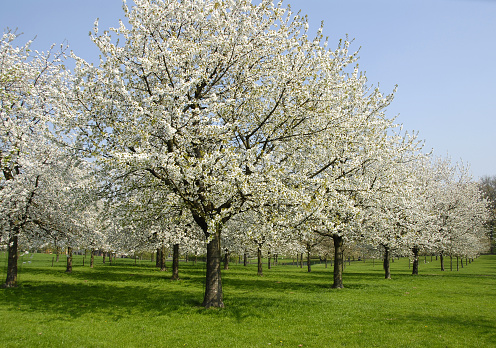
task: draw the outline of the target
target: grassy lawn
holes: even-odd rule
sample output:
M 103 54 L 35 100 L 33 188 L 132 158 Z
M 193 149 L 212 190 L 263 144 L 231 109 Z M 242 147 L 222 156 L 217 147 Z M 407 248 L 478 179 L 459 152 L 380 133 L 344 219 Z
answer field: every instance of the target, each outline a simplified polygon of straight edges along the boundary
M 269 271 L 264 264 L 264 277 L 257 277 L 255 264 L 245 267 L 231 263 L 229 270 L 223 272 L 224 301 L 226 308 L 205 310 L 200 305 L 203 298 L 204 265 L 181 262 L 179 282 L 169 281 L 170 273 L 159 272 L 148 259 L 134 264 L 134 260 L 118 259 L 114 265 L 105 264 L 97 257 L 94 270 L 82 265 L 82 256 L 75 256 L 73 274 L 66 274 L 64 261 L 52 265 L 52 255 L 30 254 L 22 257 L 19 263 L 19 289 L 0 289 L 0 347 L 261 347 L 279 346 L 296 347 L 496 347 L 496 256 L 483 256 L 458 271 L 449 272 L 449 258 L 446 263 L 447 271 L 439 271 L 439 261 L 420 262 L 420 276 L 411 277 L 407 259 L 396 260 L 391 266 L 393 279 L 385 281 L 380 261 L 353 262 L 345 268 L 344 279 L 345 289 L 332 290 L 332 268 L 314 264 L 311 272 L 295 266 L 275 266 Z M 0 251 L 0 275 L 5 281 L 6 255 Z

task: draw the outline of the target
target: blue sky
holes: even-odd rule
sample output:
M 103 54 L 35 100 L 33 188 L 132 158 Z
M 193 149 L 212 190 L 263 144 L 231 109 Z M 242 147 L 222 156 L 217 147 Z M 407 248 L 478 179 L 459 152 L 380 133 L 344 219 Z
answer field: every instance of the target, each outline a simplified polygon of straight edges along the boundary
M 434 154 L 440 156 L 450 156 L 453 162 L 462 161 L 470 165 L 474 177 L 496 174 L 496 0 L 292 0 L 285 0 L 296 11 L 301 8 L 302 14 L 308 14 L 312 32 L 324 21 L 324 34 L 329 36 L 330 47 L 334 47 L 340 38 L 347 36 L 354 39 L 352 49 L 360 49 L 359 68 L 367 73 L 369 84 L 380 87 L 384 93 L 389 93 L 398 84 L 398 92 L 387 112 L 390 117 L 398 115 L 398 122 L 403 124 L 406 130 L 419 132 L 419 137 L 425 140 L 426 149 L 434 149 Z M 60 43 L 66 39 L 76 54 L 90 61 L 97 61 L 98 53 L 91 42 L 88 35 L 96 18 L 100 18 L 100 29 L 118 25 L 118 19 L 123 17 L 120 0 L 8 0 L 0 0 L 0 28 L 18 28 L 26 40 L 36 37 L 33 48 L 45 51 L 52 43 Z

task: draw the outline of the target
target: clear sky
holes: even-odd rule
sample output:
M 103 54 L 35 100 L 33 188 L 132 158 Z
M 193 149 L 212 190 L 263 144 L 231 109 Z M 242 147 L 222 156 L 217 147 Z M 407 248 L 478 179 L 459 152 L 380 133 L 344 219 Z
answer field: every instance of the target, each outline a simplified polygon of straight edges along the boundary
M 453 162 L 462 161 L 470 165 L 474 178 L 496 175 L 496 0 L 285 0 L 295 12 L 301 8 L 302 14 L 308 14 L 312 32 L 324 21 L 324 34 L 329 36 L 330 47 L 334 47 L 339 39 L 347 35 L 354 40 L 352 49 L 360 50 L 359 67 L 366 72 L 369 84 L 380 87 L 384 93 L 390 93 L 397 84 L 398 89 L 395 99 L 387 112 L 390 117 L 398 115 L 398 122 L 403 124 L 405 130 L 418 131 L 420 139 L 425 139 L 425 149 L 434 149 L 434 154 L 440 156 L 450 156 Z M 96 18 L 100 18 L 100 29 L 118 25 L 118 19 L 123 17 L 121 0 L 0 0 L 0 28 L 18 28 L 26 41 L 37 36 L 33 48 L 44 51 L 53 43 L 61 43 L 65 39 L 76 54 L 90 61 L 97 61 L 98 53 L 91 42 L 88 35 Z

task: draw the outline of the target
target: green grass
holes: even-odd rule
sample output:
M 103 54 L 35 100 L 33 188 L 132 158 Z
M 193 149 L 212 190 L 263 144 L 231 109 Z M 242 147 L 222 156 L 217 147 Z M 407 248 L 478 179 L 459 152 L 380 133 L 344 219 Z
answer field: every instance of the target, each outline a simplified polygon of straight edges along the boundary
M 204 264 L 180 263 L 180 282 L 169 281 L 170 273 L 159 272 L 148 259 L 135 266 L 133 260 L 120 259 L 113 265 L 103 265 L 99 257 L 94 270 L 82 265 L 82 256 L 76 256 L 73 274 L 64 274 L 65 266 L 62 261 L 51 267 L 52 255 L 29 254 L 19 260 L 19 289 L 0 289 L 0 347 L 151 347 L 268 347 L 273 346 L 300 347 L 496 347 L 496 256 L 483 256 L 459 271 L 439 272 L 439 262 L 420 263 L 420 276 L 411 277 L 406 258 L 391 263 L 393 280 L 385 280 L 380 262 L 354 262 L 346 267 L 343 279 L 346 289 L 332 290 L 332 268 L 314 264 L 311 274 L 295 266 L 276 266 L 269 270 L 264 266 L 264 277 L 257 277 L 255 264 L 245 267 L 231 263 L 230 270 L 223 271 L 224 302 L 227 308 L 206 310 L 200 306 L 203 296 Z M 4 282 L 6 255 L 0 252 L 0 275 Z

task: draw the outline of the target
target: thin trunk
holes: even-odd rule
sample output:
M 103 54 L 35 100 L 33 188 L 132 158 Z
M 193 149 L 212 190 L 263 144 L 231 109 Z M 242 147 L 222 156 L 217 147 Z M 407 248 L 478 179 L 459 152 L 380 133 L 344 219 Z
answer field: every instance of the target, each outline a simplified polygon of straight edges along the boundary
M 303 266 L 303 253 L 300 253 L 300 268 L 304 267 Z
M 343 275 L 343 236 L 333 235 L 334 251 L 335 251 L 334 262 L 334 282 L 331 288 L 343 288 L 342 273 Z
M 457 255 L 456 259 L 456 263 L 457 271 L 459 271 L 459 258 Z
M 8 261 L 6 282 L 1 286 L 4 288 L 10 288 L 17 287 L 17 279 L 18 271 L 17 267 L 18 255 L 18 239 L 17 230 L 12 233 L 9 239 L 8 254 Z
M 105 264 L 106 260 L 106 253 L 107 252 L 103 251 L 103 264 Z
M 384 246 L 385 251 L 384 252 L 384 263 L 385 279 L 391 279 L 390 264 L 390 259 L 389 261 L 390 255 L 390 250 L 389 246 Z
M 248 254 L 245 250 L 243 257 L 243 265 L 246 266 L 247 266 L 248 260 Z
M 309 274 L 311 271 L 311 264 L 310 260 L 311 260 L 310 250 L 308 248 L 307 251 L 307 270 Z
M 156 266 L 157 268 L 161 268 L 161 258 L 162 250 L 161 248 L 157 248 L 156 255 Z
M 444 258 L 443 254 L 440 254 L 440 255 L 441 271 L 445 271 Z
M 207 247 L 206 281 L 204 300 L 202 304 L 205 308 L 216 307 L 224 307 L 221 276 L 221 230 L 218 226 L 212 238 Z
M 172 273 L 172 280 L 178 280 L 179 278 L 179 244 L 174 244 L 173 247 L 173 254 Z
M 453 266 L 452 257 L 450 254 L 450 271 L 453 271 Z
M 228 270 L 229 268 L 229 253 L 228 249 L 225 249 L 224 260 L 224 270 Z
M 90 261 L 90 268 L 94 268 L 94 256 L 95 250 L 93 249 L 91 250 Z
M 165 247 L 163 244 L 161 248 L 160 259 L 160 271 L 164 272 L 167 271 L 166 264 L 166 252 Z
M 263 276 L 262 261 L 262 255 L 261 246 L 259 246 L 257 250 L 257 260 L 258 268 L 257 275 L 259 276 Z
M 412 249 L 414 256 L 413 264 L 412 275 L 418 275 L 419 265 L 419 257 L 418 259 L 419 249 L 416 247 L 415 247 Z
M 73 252 L 72 247 L 68 247 L 67 252 L 67 262 L 66 273 L 71 273 L 72 271 L 72 256 Z
M 268 269 L 271 269 L 271 253 L 272 252 L 268 251 Z
M 328 257 L 324 258 L 325 266 L 325 268 L 328 268 L 328 263 L 327 258 Z

